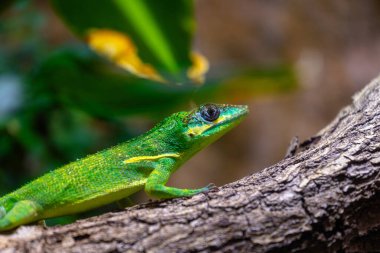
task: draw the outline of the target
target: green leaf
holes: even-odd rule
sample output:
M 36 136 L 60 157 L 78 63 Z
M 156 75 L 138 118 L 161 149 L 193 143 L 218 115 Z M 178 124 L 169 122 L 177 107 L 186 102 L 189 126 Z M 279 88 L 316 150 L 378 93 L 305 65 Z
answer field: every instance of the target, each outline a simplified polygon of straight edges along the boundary
M 184 86 L 171 86 L 160 85 L 145 79 L 133 77 L 118 69 L 113 68 L 90 52 L 83 50 L 72 50 L 66 49 L 54 53 L 37 68 L 35 74 L 30 80 L 32 82 L 31 87 L 50 90 L 51 95 L 63 104 L 70 107 L 74 107 L 93 115 L 104 118 L 111 118 L 132 115 L 147 115 L 161 117 L 180 109 L 187 108 L 192 103 L 205 103 L 209 102 L 234 103 L 248 101 L 254 96 L 286 92 L 294 90 L 297 85 L 292 69 L 284 67 L 264 70 L 248 70 L 213 80 L 200 87 Z M 41 92 L 35 92 L 40 97 Z
M 37 70 L 31 79 L 32 87 L 46 87 L 50 92 L 56 96 L 58 101 L 68 106 L 80 109 L 94 115 L 106 118 L 111 118 L 122 115 L 137 114 L 154 114 L 160 111 L 164 111 L 176 104 L 180 103 L 183 98 L 181 94 L 180 90 L 189 90 L 182 87 L 174 87 L 158 85 L 154 82 L 144 79 L 134 77 L 107 64 L 101 59 L 90 52 L 66 50 L 61 50 L 52 55 L 37 68 Z
M 165 79 L 180 82 L 184 81 L 186 72 L 191 65 L 190 57 L 192 40 L 194 28 L 193 9 L 193 0 L 128 0 L 99 0 L 95 1 L 87 0 L 51 0 L 52 3 L 56 10 L 72 30 L 83 39 L 87 39 L 98 31 L 106 31 L 117 32 L 113 35 L 121 34 L 131 41 L 132 45 L 136 48 L 138 56 L 144 64 L 151 66 Z M 110 59 L 117 64 L 120 65 L 113 55 Z M 112 43 L 112 35 L 110 39 L 104 38 L 107 43 Z M 100 33 L 97 37 L 106 35 Z

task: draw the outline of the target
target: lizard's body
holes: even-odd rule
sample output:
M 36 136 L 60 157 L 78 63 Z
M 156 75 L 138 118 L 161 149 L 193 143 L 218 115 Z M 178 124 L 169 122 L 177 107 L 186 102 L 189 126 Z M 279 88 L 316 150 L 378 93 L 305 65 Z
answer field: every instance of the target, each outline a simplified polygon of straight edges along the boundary
M 179 189 L 165 186 L 168 179 L 181 165 L 197 152 L 218 138 L 234 126 L 238 124 L 247 112 L 247 108 L 239 106 L 206 105 L 195 111 L 177 113 L 167 118 L 147 133 L 124 143 L 73 162 L 48 173 L 0 199 L 0 230 L 7 230 L 31 222 L 47 218 L 76 213 L 84 211 L 122 199 L 144 188 L 149 195 L 160 198 L 168 198 L 186 196 L 190 196 L 208 189 L 207 187 L 199 189 Z M 216 119 L 209 122 L 203 119 L 201 114 L 205 111 L 207 106 L 214 110 L 217 108 L 219 112 Z

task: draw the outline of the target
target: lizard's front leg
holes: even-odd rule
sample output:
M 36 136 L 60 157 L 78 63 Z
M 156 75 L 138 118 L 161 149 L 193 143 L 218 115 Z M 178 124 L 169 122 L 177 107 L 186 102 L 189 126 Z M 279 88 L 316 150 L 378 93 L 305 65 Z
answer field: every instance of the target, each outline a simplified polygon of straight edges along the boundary
M 147 179 L 145 186 L 145 192 L 150 196 L 155 198 L 164 199 L 179 197 L 193 196 L 198 193 L 208 191 L 212 186 L 207 186 L 202 188 L 196 189 L 180 189 L 178 188 L 165 186 L 171 175 L 175 170 L 174 166 L 175 160 L 171 158 L 163 158 L 158 161 L 158 163 Z

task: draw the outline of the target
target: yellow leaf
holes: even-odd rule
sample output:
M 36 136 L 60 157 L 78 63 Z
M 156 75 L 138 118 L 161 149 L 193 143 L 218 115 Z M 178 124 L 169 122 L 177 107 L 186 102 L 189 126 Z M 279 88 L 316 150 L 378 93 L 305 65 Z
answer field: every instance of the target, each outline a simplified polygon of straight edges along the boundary
M 143 62 L 139 57 L 137 53 L 137 49 L 135 45 L 129 37 L 122 33 L 117 31 L 106 29 L 91 29 L 88 34 L 87 38 L 87 42 L 91 48 L 99 54 L 104 56 L 122 68 L 127 70 L 133 74 L 145 78 L 160 82 L 166 82 L 156 70 L 154 67 L 149 64 Z
M 194 83 L 203 84 L 205 80 L 205 75 L 206 73 L 209 69 L 209 65 L 208 61 L 204 56 L 199 53 L 195 52 L 191 52 L 190 58 L 192 62 L 192 66 L 188 69 L 187 74 L 188 78 L 192 80 Z

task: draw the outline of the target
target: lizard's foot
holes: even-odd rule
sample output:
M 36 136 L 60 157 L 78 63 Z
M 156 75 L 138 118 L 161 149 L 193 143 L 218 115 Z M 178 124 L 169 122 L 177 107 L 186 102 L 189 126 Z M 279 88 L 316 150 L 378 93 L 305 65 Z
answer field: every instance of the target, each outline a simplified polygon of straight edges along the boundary
M 205 189 L 204 192 L 209 192 L 217 189 L 218 187 L 213 183 L 208 184 L 206 187 L 203 188 Z
M 45 220 L 40 220 L 36 223 L 44 229 L 47 229 L 48 225 L 47 227 Z
M 25 224 L 38 220 L 38 211 L 40 210 L 40 206 L 36 203 L 32 201 L 28 200 L 23 200 L 15 203 L 13 207 L 6 213 L 4 217 L 0 218 L 0 231 L 9 230 L 18 226 L 21 225 Z

